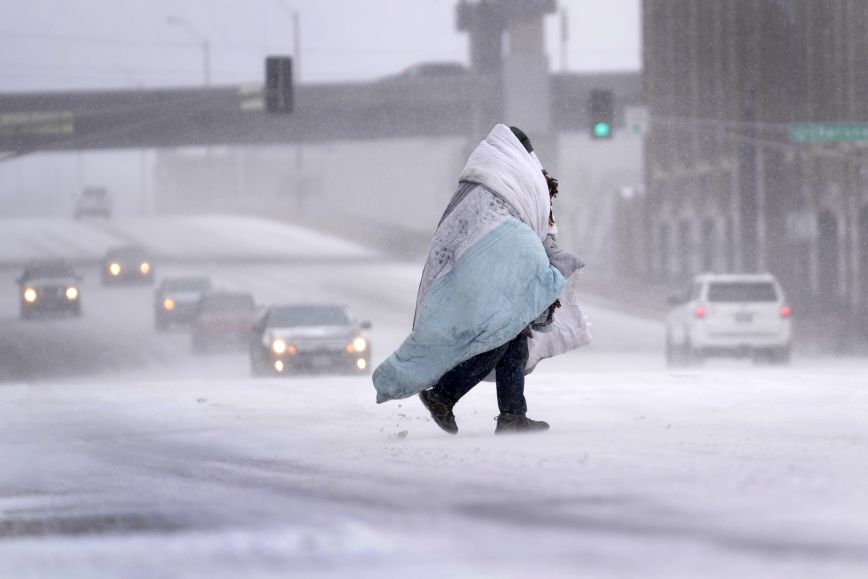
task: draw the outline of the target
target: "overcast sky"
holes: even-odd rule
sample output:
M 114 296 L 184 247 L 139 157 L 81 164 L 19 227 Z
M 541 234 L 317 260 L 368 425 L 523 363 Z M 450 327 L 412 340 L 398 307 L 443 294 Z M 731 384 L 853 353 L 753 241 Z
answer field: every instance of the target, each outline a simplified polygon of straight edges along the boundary
M 212 84 L 260 81 L 263 57 L 270 53 L 292 53 L 292 12 L 298 12 L 301 25 L 301 82 L 320 82 L 370 79 L 396 72 L 415 62 L 437 60 L 467 61 L 467 35 L 455 31 L 455 0 L 0 0 L 0 92 L 132 86 L 171 86 L 201 84 L 203 77 L 203 50 L 193 37 L 197 34 L 210 40 Z M 640 0 L 559 0 L 569 20 L 567 68 L 574 71 L 605 70 L 638 70 L 641 64 Z M 552 70 L 561 70 L 558 17 L 547 18 L 548 45 Z M 166 22 L 170 15 L 185 20 L 196 32 Z

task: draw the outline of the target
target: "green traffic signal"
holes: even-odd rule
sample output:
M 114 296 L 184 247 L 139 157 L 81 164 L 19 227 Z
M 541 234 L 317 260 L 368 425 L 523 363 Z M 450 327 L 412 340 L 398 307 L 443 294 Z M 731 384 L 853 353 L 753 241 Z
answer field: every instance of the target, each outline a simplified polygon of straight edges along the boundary
M 596 138 L 606 138 L 610 136 L 611 132 L 611 128 L 609 124 L 604 122 L 599 122 L 595 124 L 593 131 Z
M 614 92 L 610 89 L 595 89 L 590 91 L 588 100 L 589 110 L 589 125 L 591 138 L 599 140 L 604 139 L 611 139 L 614 131 L 615 105 L 614 100 Z

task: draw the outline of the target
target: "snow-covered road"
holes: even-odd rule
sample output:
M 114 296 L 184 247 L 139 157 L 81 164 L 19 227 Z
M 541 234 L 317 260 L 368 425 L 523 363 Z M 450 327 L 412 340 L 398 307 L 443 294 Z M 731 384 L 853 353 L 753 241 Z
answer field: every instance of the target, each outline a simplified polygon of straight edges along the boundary
M 192 356 L 185 332 L 157 333 L 152 327 L 152 288 L 100 288 L 95 270 L 86 270 L 82 319 L 17 321 L 13 269 L 0 273 L 0 344 L 23 364 L 0 384 L 0 577 L 525 577 L 868 577 L 868 360 L 796 358 L 790 368 L 755 367 L 746 362 L 720 362 L 680 372 L 667 372 L 662 363 L 660 323 L 625 314 L 600 298 L 587 297 L 595 345 L 542 364 L 527 382 L 530 415 L 552 422 L 550 433 L 523 437 L 494 437 L 494 386 L 480 385 L 455 408 L 461 432 L 453 438 L 436 429 L 416 399 L 376 406 L 369 378 L 329 376 L 251 379 L 243 352 Z M 359 254 L 357 262 L 340 252 L 314 260 L 279 264 L 195 263 L 222 285 L 249 288 L 259 301 L 338 300 L 373 322 L 373 359 L 378 362 L 401 341 L 411 319 L 419 268 Z M 159 236 L 170 254 L 172 230 L 168 227 Z M 217 238 L 215 253 L 239 243 Z M 157 275 L 188 270 L 175 262 Z

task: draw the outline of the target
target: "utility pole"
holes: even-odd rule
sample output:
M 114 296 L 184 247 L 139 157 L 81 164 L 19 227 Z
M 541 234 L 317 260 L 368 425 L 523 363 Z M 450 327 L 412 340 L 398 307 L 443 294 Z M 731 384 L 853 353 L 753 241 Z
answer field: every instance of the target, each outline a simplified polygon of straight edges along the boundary
M 290 15 L 292 28 L 293 84 L 296 88 L 300 85 L 301 73 L 301 42 L 300 19 L 299 12 L 291 7 L 283 0 L 279 0 L 278 5 Z M 305 208 L 305 191 L 303 175 L 304 171 L 304 151 L 301 139 L 297 139 L 294 145 L 295 192 L 296 200 L 296 205 L 294 209 L 302 213 Z
M 148 193 L 147 178 L 147 165 L 146 150 L 143 148 L 139 148 L 140 197 L 140 202 L 142 214 L 145 215 L 152 213 L 152 208 Z M 133 75 L 129 68 L 121 64 L 117 64 L 116 68 L 122 72 L 132 83 L 136 85 L 139 91 L 143 90 L 144 84 L 140 79 Z
M 173 16 L 169 16 L 165 19 L 167 24 L 178 26 L 182 28 L 201 46 L 203 58 L 203 70 L 204 86 L 210 86 L 211 78 L 210 49 L 210 42 L 208 37 L 200 33 L 188 20 Z
M 565 6 L 560 8 L 560 68 L 562 73 L 566 72 L 568 67 L 568 47 L 569 33 L 567 8 Z
M 296 77 L 296 81 L 300 82 L 301 74 L 301 54 L 300 31 L 300 19 L 298 11 L 292 11 L 293 35 L 293 46 L 294 72 Z
M 208 37 L 202 34 L 187 20 L 173 16 L 169 16 L 165 19 L 167 24 L 178 26 L 182 28 L 201 46 L 203 58 L 203 78 L 205 87 L 210 86 L 211 75 L 210 54 L 210 43 Z M 206 165 L 202 187 L 209 197 L 209 210 L 213 210 L 214 206 L 211 165 L 212 163 L 211 145 L 206 145 L 205 149 Z

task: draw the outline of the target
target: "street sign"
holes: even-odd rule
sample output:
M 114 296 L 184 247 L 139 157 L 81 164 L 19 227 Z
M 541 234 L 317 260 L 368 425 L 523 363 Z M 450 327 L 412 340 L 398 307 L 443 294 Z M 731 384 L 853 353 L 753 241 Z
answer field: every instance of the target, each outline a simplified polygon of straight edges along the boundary
M 29 112 L 0 113 L 0 137 L 13 137 L 27 135 L 68 135 L 74 133 L 74 116 L 72 112 L 66 111 L 33 111 Z
M 864 123 L 798 123 L 789 125 L 789 138 L 792 143 L 827 142 L 845 142 L 868 141 L 868 124 Z
M 265 107 L 265 99 L 262 85 L 252 84 L 243 84 L 239 86 L 240 106 L 241 110 L 246 111 L 262 111 Z

